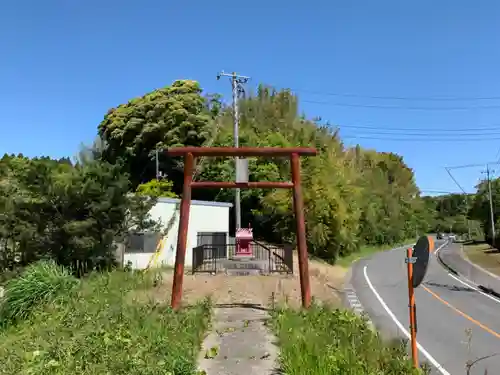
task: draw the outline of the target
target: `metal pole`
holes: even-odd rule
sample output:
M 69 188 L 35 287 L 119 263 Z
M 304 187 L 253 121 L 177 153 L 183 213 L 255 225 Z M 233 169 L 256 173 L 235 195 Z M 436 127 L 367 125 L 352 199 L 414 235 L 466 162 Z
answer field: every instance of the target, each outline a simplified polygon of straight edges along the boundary
M 411 340 L 411 349 L 413 364 L 414 368 L 418 368 L 418 355 L 416 335 L 417 334 L 416 319 L 416 311 L 415 298 L 413 284 L 413 265 L 411 261 L 413 253 L 412 249 L 408 247 L 407 252 L 407 269 L 408 283 L 409 305 L 410 334 Z
M 468 195 L 466 195 L 465 196 L 466 214 L 466 219 L 468 231 L 468 239 L 470 240 L 472 239 L 471 234 L 471 230 L 470 221 L 468 217 L 469 213 L 469 204 Z
M 494 214 L 492 198 L 491 182 L 490 177 L 490 172 L 488 164 L 487 166 L 487 177 L 489 194 L 490 214 L 491 225 L 492 235 L 492 244 L 494 247 L 495 243 L 495 229 Z
M 311 304 L 311 294 L 309 274 L 306 235 L 303 201 L 301 185 L 300 164 L 299 155 L 295 153 L 291 155 L 291 165 L 293 188 L 293 199 L 296 223 L 296 230 L 299 266 L 300 283 L 301 287 L 302 306 L 305 308 L 309 308 Z
M 232 86 L 233 108 L 233 127 L 234 143 L 234 147 L 239 148 L 239 119 L 238 96 L 238 90 L 236 77 L 236 73 L 233 72 L 231 80 Z M 235 222 L 236 230 L 241 229 L 241 192 L 238 187 L 235 191 Z M 239 168 L 238 157 L 235 157 L 235 172 L 237 177 L 239 174 Z
M 242 84 L 246 83 L 249 79 L 249 77 L 237 75 L 234 71 L 231 75 L 226 73 L 222 72 L 218 74 L 217 79 L 220 79 L 221 76 L 225 76 L 230 77 L 232 87 L 233 125 L 234 147 L 237 148 L 239 147 L 239 111 L 238 102 L 239 94 L 242 90 Z M 235 188 L 235 222 L 236 230 L 241 229 L 241 192 L 239 188 Z M 239 157 L 235 157 L 235 168 L 236 176 L 239 176 L 239 165 L 238 161 Z
M 184 174 L 183 189 L 180 206 L 180 212 L 176 253 L 174 275 L 172 288 L 171 305 L 172 309 L 178 309 L 180 306 L 182 298 L 182 292 L 184 269 L 186 251 L 189 220 L 189 216 L 191 200 L 191 195 L 192 187 L 191 187 L 194 164 L 194 157 L 192 153 L 187 153 L 184 158 Z

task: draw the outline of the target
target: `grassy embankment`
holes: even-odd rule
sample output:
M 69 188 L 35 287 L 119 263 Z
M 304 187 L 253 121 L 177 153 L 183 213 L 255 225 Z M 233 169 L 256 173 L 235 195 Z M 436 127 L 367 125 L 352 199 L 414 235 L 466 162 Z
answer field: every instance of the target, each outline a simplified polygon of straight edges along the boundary
M 211 305 L 206 298 L 178 312 L 170 311 L 167 298 L 161 301 L 150 298 L 152 291 L 167 281 L 158 280 L 154 274 L 132 273 L 120 271 L 91 275 L 88 279 L 77 280 L 60 268 L 48 263 L 41 263 L 29 267 L 22 276 L 9 281 L 0 310 L 0 374 L 74 375 L 120 374 L 145 375 L 196 375 L 196 359 L 203 333 L 207 330 Z M 360 374 L 419 374 L 411 368 L 404 345 L 384 343 L 367 325 L 364 321 L 350 312 L 332 307 L 314 305 L 310 310 L 304 311 L 288 307 L 276 307 L 271 310 L 271 326 L 280 340 L 281 366 L 287 375 Z
M 0 320 L 3 326 L 0 330 L 0 374 L 71 375 L 75 374 L 88 375 L 119 374 L 136 375 L 186 375 L 195 373 L 195 361 L 202 335 L 206 329 L 210 310 L 208 302 L 202 302 L 176 313 L 166 306 L 150 301 L 140 301 L 133 298 L 131 292 L 152 288 L 154 281 L 151 275 L 134 274 L 118 271 L 105 274 L 97 274 L 80 282 L 51 263 L 41 263 L 28 268 L 21 278 L 12 279 L 6 286 L 6 295 L 0 311 Z
M 476 264 L 488 271 L 492 273 L 500 276 L 500 250 L 492 247 L 486 243 L 472 243 L 463 245 L 463 250 L 465 254 L 471 262 Z

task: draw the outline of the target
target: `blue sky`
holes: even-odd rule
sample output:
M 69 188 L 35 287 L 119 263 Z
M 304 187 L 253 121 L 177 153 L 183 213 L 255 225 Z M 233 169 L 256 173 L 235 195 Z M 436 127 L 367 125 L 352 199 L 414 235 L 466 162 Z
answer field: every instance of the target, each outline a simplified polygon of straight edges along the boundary
M 500 39 L 500 3 L 493 0 L 471 1 L 340 1 L 336 0 L 286 1 L 282 0 L 242 2 L 214 1 L 104 0 L 19 0 L 1 2 L 0 10 L 0 101 L 2 109 L 0 152 L 58 156 L 76 155 L 81 142 L 90 143 L 96 134 L 96 127 L 109 108 L 180 78 L 197 79 L 206 91 L 229 95 L 229 82 L 215 80 L 218 70 L 235 71 L 252 77 L 249 88 L 262 82 L 296 89 L 303 101 L 302 108 L 309 116 L 321 116 L 323 120 L 341 126 L 341 135 L 363 137 L 358 139 L 346 139 L 346 143 L 399 153 L 415 171 L 420 188 L 424 190 L 459 191 L 443 167 L 496 161 L 500 147 L 500 99 L 476 100 L 482 98 L 500 97 Z M 452 171 L 465 190 L 470 191 L 481 176 L 481 166 Z M 437 98 L 469 98 L 465 100 L 434 100 Z M 373 97 L 402 97 L 406 99 L 382 99 Z M 376 129 L 351 128 L 347 126 L 372 127 Z

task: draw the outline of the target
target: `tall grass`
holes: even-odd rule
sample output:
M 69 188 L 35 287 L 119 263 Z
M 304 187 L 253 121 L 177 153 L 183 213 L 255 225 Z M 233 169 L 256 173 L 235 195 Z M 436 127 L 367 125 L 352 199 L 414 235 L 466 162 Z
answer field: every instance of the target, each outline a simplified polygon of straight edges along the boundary
M 349 311 L 331 308 L 327 306 L 319 306 L 314 304 L 310 309 L 300 311 L 287 308 L 276 309 L 272 314 L 272 323 L 280 342 L 281 350 L 280 359 L 283 372 L 289 375 L 395 375 L 425 374 L 423 370 L 412 368 L 412 364 L 408 358 L 405 344 L 401 341 L 389 343 L 384 343 L 381 339 L 368 325 L 365 321 Z
M 56 298 L 63 293 L 70 293 L 78 282 L 67 270 L 52 261 L 41 261 L 28 266 L 18 277 L 10 279 L 5 285 L 5 292 L 4 297 L 0 302 L 0 326 L 4 327 L 10 324 L 27 319 L 30 315 L 35 307 L 41 304 L 47 303 Z
M 0 374 L 75 375 L 101 375 L 105 374 L 122 375 L 192 375 L 196 373 L 196 360 L 203 334 L 207 327 L 210 314 L 210 301 L 204 301 L 194 306 L 173 312 L 168 305 L 144 298 L 148 289 L 155 287 L 158 281 L 154 273 L 112 271 L 108 273 L 92 274 L 81 282 L 68 298 L 63 298 L 37 308 L 27 321 L 0 332 Z

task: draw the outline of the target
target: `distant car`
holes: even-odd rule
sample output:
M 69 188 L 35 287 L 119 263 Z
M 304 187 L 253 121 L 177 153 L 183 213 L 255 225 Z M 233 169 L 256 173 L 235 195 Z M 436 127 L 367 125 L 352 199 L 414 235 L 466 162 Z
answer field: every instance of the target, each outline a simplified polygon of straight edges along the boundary
M 448 239 L 451 241 L 456 241 L 456 235 L 451 233 L 448 235 Z
M 443 234 L 441 233 L 437 233 L 436 238 L 439 240 L 443 239 Z

